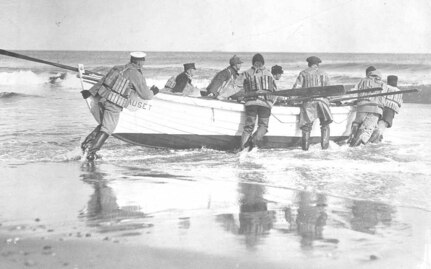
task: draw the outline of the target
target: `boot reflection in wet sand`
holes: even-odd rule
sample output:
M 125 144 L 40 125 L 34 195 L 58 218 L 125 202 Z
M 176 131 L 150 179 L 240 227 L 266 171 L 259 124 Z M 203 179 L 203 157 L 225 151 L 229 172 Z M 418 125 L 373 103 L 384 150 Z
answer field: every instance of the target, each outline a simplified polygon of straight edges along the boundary
M 321 194 L 317 194 L 316 200 L 313 200 L 313 194 L 308 192 L 301 192 L 297 195 L 299 196 L 297 217 L 296 220 L 297 229 L 298 233 L 301 237 L 301 248 L 312 248 L 314 240 L 323 239 L 323 228 L 326 224 L 327 217 L 327 213 L 325 212 L 326 204 L 326 197 Z
M 260 238 L 264 237 L 273 226 L 275 215 L 275 211 L 268 211 L 267 203 L 263 196 L 265 192 L 265 188 L 264 186 L 251 183 L 241 183 L 239 187 L 241 197 L 240 200 L 240 204 L 239 223 L 240 225 L 238 233 L 245 235 L 245 243 L 248 248 L 253 248 L 260 242 Z M 258 176 L 256 181 L 261 182 L 264 177 L 263 174 L 257 173 L 252 174 Z M 247 181 L 250 181 L 249 174 L 247 176 Z
M 90 184 L 94 189 L 94 193 L 90 196 L 90 200 L 88 201 L 86 209 L 80 213 L 80 217 L 85 217 L 87 220 L 87 225 L 92 226 L 99 226 L 104 232 L 120 230 L 132 230 L 141 228 L 145 225 L 129 221 L 129 222 L 124 223 L 120 220 L 129 219 L 138 219 L 147 217 L 143 212 L 140 212 L 138 207 L 120 207 L 117 202 L 115 190 L 110 187 L 107 180 L 105 178 L 106 174 L 97 171 L 97 167 L 93 166 L 90 172 L 87 168 L 88 173 L 84 173 L 80 176 L 84 182 Z M 108 221 L 113 225 L 99 225 L 100 223 L 104 223 Z

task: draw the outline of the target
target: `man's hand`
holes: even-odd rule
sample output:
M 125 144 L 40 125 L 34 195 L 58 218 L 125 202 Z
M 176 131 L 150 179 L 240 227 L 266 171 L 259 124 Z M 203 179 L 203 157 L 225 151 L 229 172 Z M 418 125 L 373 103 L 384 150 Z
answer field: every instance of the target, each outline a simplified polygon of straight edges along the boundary
M 86 99 L 91 96 L 91 95 L 90 91 L 86 90 L 82 90 L 81 93 L 83 98 Z
M 150 89 L 153 93 L 155 96 L 159 91 L 158 86 L 157 88 L 154 84 Z

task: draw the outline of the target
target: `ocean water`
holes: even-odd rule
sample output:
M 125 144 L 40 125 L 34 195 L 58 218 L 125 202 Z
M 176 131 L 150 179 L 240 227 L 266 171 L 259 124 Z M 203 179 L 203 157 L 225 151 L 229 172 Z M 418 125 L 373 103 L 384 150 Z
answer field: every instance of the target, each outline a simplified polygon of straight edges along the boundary
M 246 154 L 219 151 L 207 149 L 179 150 L 146 148 L 130 145 L 110 137 L 101 152 L 102 158 L 93 168 L 81 165 L 79 144 L 96 125 L 81 96 L 79 82 L 72 72 L 67 72 L 66 79 L 49 82 L 49 77 L 65 71 L 57 68 L 0 56 L 0 170 L 3 175 L 0 180 L 0 199 L 6 199 L 8 191 L 16 192 L 16 197 L 31 195 L 32 190 L 22 186 L 38 182 L 56 203 L 49 190 L 67 194 L 64 186 L 70 186 L 71 194 L 83 187 L 85 195 L 89 195 L 79 214 L 71 210 L 62 222 L 79 223 L 103 233 L 117 233 L 121 231 L 137 231 L 136 235 L 148 244 L 157 247 L 187 248 L 203 252 L 224 255 L 249 255 L 254 252 L 265 260 L 278 262 L 286 258 L 279 252 L 290 253 L 288 257 L 301 263 L 303 256 L 310 255 L 328 264 L 341 254 L 355 253 L 355 262 L 381 250 L 382 255 L 398 255 L 407 242 L 415 245 L 415 252 L 410 258 L 419 263 L 423 253 L 417 238 L 425 234 L 424 227 L 430 227 L 431 195 L 431 104 L 405 104 L 395 118 L 393 128 L 386 130 L 383 143 L 355 148 L 331 143 L 329 150 L 323 152 L 318 145 L 313 145 L 308 153 L 299 149 L 279 150 L 259 150 Z M 322 58 L 326 69 L 336 83 L 352 84 L 363 75 L 363 70 L 370 64 L 381 67 L 384 74 L 398 74 L 403 85 L 431 85 L 431 55 L 322 54 Z M 198 68 L 195 79 L 196 85 L 204 87 L 218 69 L 225 67 L 231 53 L 197 53 L 155 52 L 149 54 L 144 72 L 148 82 L 161 87 L 169 77 L 180 72 L 184 62 L 195 62 Z M 19 53 L 72 66 L 82 62 L 89 69 L 101 72 L 107 71 L 111 65 L 127 62 L 128 52 L 72 52 L 31 51 Z M 4 223 L 26 222 L 35 217 L 34 212 L 55 222 L 61 222 L 50 214 L 64 215 L 65 208 L 52 207 L 49 214 L 40 208 L 45 206 L 36 195 L 32 208 L 28 205 L 15 206 L 7 203 L 0 204 L 0 221 Z M 305 54 L 264 53 L 267 65 L 280 64 L 287 71 L 281 83 L 288 87 L 304 65 Z M 245 61 L 244 70 L 252 57 L 252 53 L 238 53 Z M 418 229 L 424 233 L 419 236 L 414 233 Z M 217 248 L 222 243 L 225 249 Z

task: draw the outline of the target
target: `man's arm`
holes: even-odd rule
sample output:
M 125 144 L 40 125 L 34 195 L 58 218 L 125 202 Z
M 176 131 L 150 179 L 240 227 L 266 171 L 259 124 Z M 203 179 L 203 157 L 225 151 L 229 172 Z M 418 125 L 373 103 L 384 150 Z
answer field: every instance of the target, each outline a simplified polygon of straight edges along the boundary
M 303 86 L 304 80 L 304 76 L 303 78 L 302 71 L 298 76 L 295 83 L 292 88 L 294 89 L 298 88 L 302 88 Z
M 152 91 L 147 87 L 146 81 L 142 74 L 137 70 L 132 70 L 129 74 L 129 79 L 132 84 L 134 89 L 140 98 L 145 99 L 143 100 L 148 100 L 152 99 L 154 95 Z
M 216 74 L 216 75 L 211 82 L 207 88 L 207 92 L 209 93 L 213 93 L 213 94 L 217 93 L 225 81 L 229 80 L 230 76 L 230 75 L 229 71 L 225 70 L 224 70 Z

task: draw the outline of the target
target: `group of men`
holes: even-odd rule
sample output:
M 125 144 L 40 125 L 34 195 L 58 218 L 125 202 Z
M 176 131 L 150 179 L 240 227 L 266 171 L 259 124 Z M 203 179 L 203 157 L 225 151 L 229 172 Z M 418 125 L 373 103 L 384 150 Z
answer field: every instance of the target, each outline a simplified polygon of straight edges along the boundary
M 272 67 L 270 72 L 265 66 L 264 57 L 259 53 L 252 56 L 252 67 L 239 74 L 243 61 L 235 54 L 229 61 L 229 66 L 216 74 L 206 89 L 201 95 L 219 99 L 236 98 L 241 97 L 244 102 L 246 118 L 241 139 L 241 148 L 250 150 L 255 146 L 259 146 L 268 130 L 269 120 L 272 108 L 277 98 L 273 94 L 277 89 L 276 82 L 284 72 L 281 66 L 276 65 Z M 87 152 L 87 158 L 90 162 L 95 159 L 96 153 L 114 130 L 118 122 L 120 113 L 127 104 L 128 100 L 133 93 L 145 100 L 151 100 L 160 90 L 155 86 L 148 88 L 141 69 L 145 61 L 146 54 L 142 52 L 133 52 L 129 64 L 113 67 L 103 79 L 92 87 L 89 91 L 85 90 L 81 92 L 85 99 L 92 95 L 98 100 L 99 110 L 96 117 L 100 119 L 100 124 L 89 134 L 81 145 L 82 150 Z M 398 112 L 402 102 L 402 95 L 392 95 L 381 97 L 364 97 L 368 93 L 361 93 L 358 97 L 356 118 L 352 125 L 352 133 L 348 142 L 352 147 L 380 140 L 385 129 L 391 127 L 394 116 Z M 300 127 L 302 131 L 301 148 L 308 151 L 310 143 L 310 135 L 314 121 L 319 118 L 321 128 L 321 147 L 326 150 L 329 146 L 330 124 L 333 120 L 328 98 L 322 97 L 304 100 L 301 105 L 300 118 Z M 315 56 L 307 57 L 308 68 L 300 72 L 292 88 L 304 88 L 329 86 L 329 76 L 319 68 L 322 59 Z M 379 71 L 371 65 L 366 71 L 366 76 L 354 87 L 359 90 L 374 88 L 382 88 L 383 92 L 400 91 L 397 87 L 397 76 L 388 76 L 388 85 L 382 81 L 382 77 Z M 169 79 L 165 86 L 167 90 L 176 93 L 193 92 L 192 78 L 196 68 L 194 63 L 186 63 L 182 73 Z

